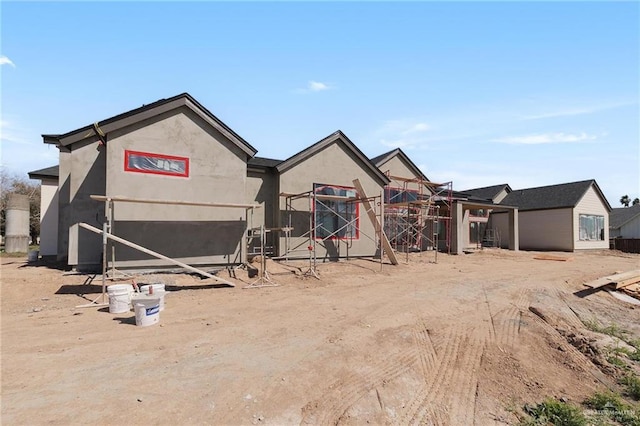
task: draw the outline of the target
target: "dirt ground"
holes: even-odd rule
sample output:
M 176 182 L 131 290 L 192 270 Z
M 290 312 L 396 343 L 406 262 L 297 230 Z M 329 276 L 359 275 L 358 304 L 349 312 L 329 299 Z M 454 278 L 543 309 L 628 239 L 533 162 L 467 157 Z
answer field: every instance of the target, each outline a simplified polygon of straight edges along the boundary
M 1 301 L 2 424 L 267 424 L 396 424 L 481 425 L 518 423 L 513 409 L 551 396 L 579 403 L 595 391 L 615 386 L 615 379 L 570 341 L 594 341 L 581 321 L 596 319 L 605 325 L 614 324 L 640 337 L 640 307 L 619 300 L 604 291 L 585 296 L 583 283 L 606 275 L 640 268 L 640 256 L 615 252 L 553 253 L 573 260 L 564 262 L 532 259 L 539 253 L 486 250 L 459 256 L 438 255 L 438 262 L 433 264 L 433 253 L 413 254 L 396 267 L 364 259 L 318 264 L 319 279 L 301 277 L 299 269 L 270 263 L 268 269 L 278 287 L 243 289 L 251 280 L 244 271 L 237 271 L 236 287 L 214 288 L 213 282 L 189 275 L 165 274 L 137 277 L 139 283 L 164 282 L 170 290 L 158 325 L 137 327 L 132 313 L 110 314 L 107 308 L 75 308 L 100 295 L 100 277 L 87 284 L 87 277 L 27 263 L 25 258 L 2 258 Z M 305 262 L 295 264 L 304 271 Z

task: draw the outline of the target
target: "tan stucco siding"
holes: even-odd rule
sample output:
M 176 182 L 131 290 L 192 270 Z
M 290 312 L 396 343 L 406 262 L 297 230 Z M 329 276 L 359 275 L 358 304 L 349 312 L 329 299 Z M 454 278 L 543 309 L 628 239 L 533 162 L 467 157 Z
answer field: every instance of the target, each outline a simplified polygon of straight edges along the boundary
M 573 214 L 573 230 L 575 249 L 609 249 L 609 213 L 602 200 L 598 195 L 594 188 L 590 187 L 575 208 Z M 579 225 L 579 216 L 582 214 L 604 216 L 604 240 L 584 241 L 580 241 Z
M 58 238 L 58 206 L 59 202 L 58 189 L 58 181 L 49 179 L 41 179 L 40 230 L 40 255 L 45 256 L 57 256 Z
M 68 194 L 69 198 L 69 225 L 83 222 L 99 226 L 104 216 L 104 204 L 96 202 L 90 198 L 91 194 L 105 194 L 106 179 L 105 175 L 106 159 L 105 147 L 94 138 L 74 145 L 71 150 Z M 71 249 L 68 254 L 70 264 L 77 265 L 81 269 L 85 266 L 93 266 L 102 264 L 101 253 L 102 249 L 100 236 L 83 229 L 78 232 L 77 244 L 70 244 Z M 61 232 L 69 233 L 68 226 Z
M 382 164 L 378 167 L 380 171 L 389 176 L 396 176 L 409 179 L 418 179 L 422 176 L 415 174 L 407 164 L 398 156 L 394 156 L 386 162 Z M 389 185 L 390 187 L 405 188 L 405 183 L 399 180 L 395 180 L 391 177 L 392 182 Z M 406 188 L 412 190 L 420 190 L 420 184 L 416 182 L 406 182 Z M 423 194 L 427 191 L 423 185 Z
M 246 155 L 222 135 L 205 124 L 201 118 L 185 107 L 159 116 L 113 134 L 109 134 L 107 170 L 107 195 L 173 201 L 246 204 Z M 246 224 L 246 211 L 240 208 L 208 207 L 144 204 L 116 202 L 114 214 L 114 234 L 166 255 L 190 264 L 223 264 L 240 262 Z M 187 177 L 125 171 L 125 154 L 126 150 L 189 158 L 189 173 Z M 163 261 L 153 259 L 127 248 L 121 247 L 116 250 L 116 260 L 120 259 L 119 266 L 164 265 Z
M 340 142 L 335 142 L 313 156 L 287 170 L 280 175 L 280 191 L 284 193 L 295 194 L 312 191 L 314 183 L 349 187 L 353 187 L 353 179 L 359 179 L 368 196 L 380 196 L 384 186 L 377 182 L 370 171 L 347 151 Z M 361 204 L 359 204 L 359 240 L 335 239 L 317 243 L 317 258 L 355 256 L 373 256 L 377 250 L 376 243 L 370 239 L 375 239 L 375 230 Z M 301 236 L 309 232 L 309 214 L 310 202 L 307 197 L 293 201 L 293 211 L 291 215 L 291 224 L 295 227 L 290 247 L 297 248 L 293 257 L 307 257 L 308 236 Z M 290 215 L 286 210 L 285 199 L 280 198 L 280 220 L 282 225 L 288 225 Z M 279 254 L 284 256 L 285 242 L 281 237 L 279 246 L 280 250 Z

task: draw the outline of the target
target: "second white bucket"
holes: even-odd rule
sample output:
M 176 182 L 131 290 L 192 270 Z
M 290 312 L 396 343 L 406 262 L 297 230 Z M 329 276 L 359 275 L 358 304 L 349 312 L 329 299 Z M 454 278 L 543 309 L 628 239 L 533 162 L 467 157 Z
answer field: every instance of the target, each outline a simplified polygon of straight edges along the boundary
M 163 311 L 165 308 L 165 296 L 167 292 L 165 290 L 165 284 L 159 283 L 154 284 L 142 285 L 140 289 L 141 294 L 148 295 L 160 298 L 160 311 Z
M 128 284 L 115 284 L 107 287 L 107 291 L 109 298 L 109 313 L 121 313 L 128 312 L 130 308 L 131 298 L 131 294 L 133 290 L 132 285 Z
M 151 298 L 147 299 L 140 299 L 136 300 L 134 305 L 136 325 L 139 326 L 148 326 L 156 324 L 159 322 L 160 303 L 160 299 L 156 298 Z

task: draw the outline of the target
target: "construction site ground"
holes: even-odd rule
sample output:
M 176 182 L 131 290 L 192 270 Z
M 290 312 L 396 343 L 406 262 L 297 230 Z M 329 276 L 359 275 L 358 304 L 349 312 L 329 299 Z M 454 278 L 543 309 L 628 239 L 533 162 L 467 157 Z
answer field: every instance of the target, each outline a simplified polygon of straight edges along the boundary
M 242 288 L 255 280 L 239 269 L 234 288 L 214 286 L 215 282 L 184 274 L 139 276 L 138 283 L 163 282 L 169 291 L 159 325 L 136 327 L 133 312 L 112 315 L 106 307 L 76 308 L 101 294 L 100 274 L 89 284 L 86 275 L 73 275 L 16 257 L 2 257 L 1 311 L 2 424 L 214 424 L 218 425 L 361 424 L 422 424 L 463 425 L 518 424 L 518 408 L 553 396 L 578 404 L 596 391 L 616 387 L 616 379 L 603 359 L 604 347 L 613 344 L 610 337 L 586 329 L 584 321 L 616 326 L 640 338 L 640 307 L 617 299 L 605 291 L 585 292 L 584 283 L 613 273 L 640 269 L 640 256 L 611 251 L 552 253 L 569 261 L 535 260 L 536 252 L 491 249 L 458 256 L 440 254 L 434 264 L 434 252 L 410 255 L 407 263 L 403 253 L 397 266 L 364 259 L 318 264 L 319 279 L 300 276 L 308 264 L 300 261 L 293 267 L 267 261 L 267 270 L 278 287 Z

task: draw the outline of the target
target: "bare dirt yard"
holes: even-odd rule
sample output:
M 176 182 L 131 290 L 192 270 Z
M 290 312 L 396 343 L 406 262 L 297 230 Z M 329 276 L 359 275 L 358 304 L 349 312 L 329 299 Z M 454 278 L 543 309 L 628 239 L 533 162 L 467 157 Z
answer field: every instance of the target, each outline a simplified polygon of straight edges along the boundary
M 137 282 L 165 282 L 169 291 L 159 325 L 136 327 L 133 313 L 110 314 L 107 308 L 75 308 L 100 294 L 100 277 L 85 285 L 87 277 L 27 263 L 25 258 L 2 258 L 1 295 L 2 424 L 214 424 L 218 425 L 361 424 L 418 424 L 463 425 L 518 424 L 522 406 L 553 397 L 578 404 L 598 390 L 617 389 L 616 374 L 605 358 L 609 336 L 589 330 L 584 322 L 613 326 L 636 338 L 640 337 L 640 307 L 617 299 L 604 290 L 585 295 L 585 282 L 614 273 L 640 269 L 640 256 L 604 251 L 581 253 L 552 253 L 572 261 L 534 260 L 538 253 L 488 250 L 460 256 L 439 255 L 435 264 L 432 253 L 414 254 L 396 266 L 363 259 L 319 264 L 319 279 L 301 277 L 298 269 L 269 262 L 268 270 L 278 287 L 243 289 L 251 280 L 244 271 L 238 271 L 235 288 L 212 288 L 213 281 L 183 274 L 139 276 Z

